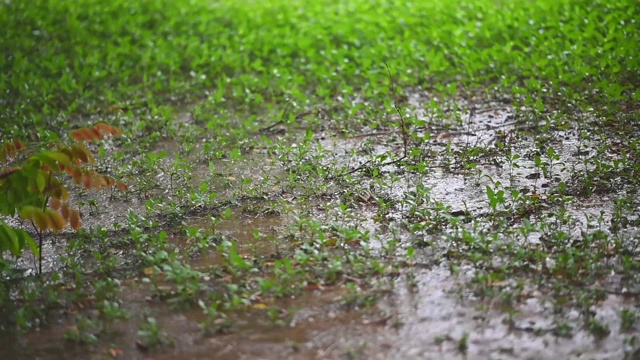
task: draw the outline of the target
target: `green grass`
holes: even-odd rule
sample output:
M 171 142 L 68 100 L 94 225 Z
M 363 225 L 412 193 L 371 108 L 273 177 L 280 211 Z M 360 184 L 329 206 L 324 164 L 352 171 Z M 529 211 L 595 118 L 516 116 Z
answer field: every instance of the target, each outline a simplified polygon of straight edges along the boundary
M 52 123 L 98 113 L 115 104 L 153 111 L 156 107 L 169 104 L 179 106 L 204 99 L 215 103 L 215 108 L 236 110 L 281 107 L 289 100 L 300 106 L 325 103 L 341 110 L 351 110 L 350 96 L 379 100 L 389 97 L 389 81 L 383 64 L 388 62 L 401 88 L 421 86 L 448 94 L 479 89 L 490 95 L 499 92 L 516 95 L 517 102 L 576 102 L 578 106 L 605 106 L 637 98 L 639 24 L 635 18 L 639 5 L 632 1 L 429 1 L 409 3 L 397 1 L 231 2 L 114 1 L 109 3 L 87 0 L 78 1 L 29 1 L 0 4 L 0 19 L 5 27 L 0 38 L 2 79 L 0 85 L 4 105 L 0 118 L 4 128 L 53 127 Z M 335 101 L 341 95 L 346 101 Z
M 140 287 L 155 303 L 181 310 L 199 308 L 206 317 L 202 325 L 206 335 L 222 333 L 232 326 L 236 311 L 250 309 L 264 300 L 290 298 L 313 286 L 344 287 L 344 307 L 369 308 L 406 268 L 447 264 L 454 275 L 464 266 L 475 269 L 461 296 L 471 290 L 477 302 L 500 306 L 511 317 L 531 286 L 552 299 L 557 328 L 543 330 L 567 336 L 580 327 L 599 339 L 609 337 L 615 330 L 591 313 L 591 307 L 613 292 L 606 277 L 614 272 L 637 305 L 637 235 L 629 234 L 639 224 L 640 120 L 640 3 L 633 1 L 540 0 L 332 1 L 160 1 L 36 0 L 0 3 L 0 143 L 17 137 L 37 149 L 51 140 L 67 141 L 68 130 L 100 121 L 121 127 L 126 134 L 90 148 L 98 155 L 96 169 L 130 185 L 131 191 L 99 197 L 74 187 L 73 198 L 88 223 L 105 224 L 61 237 L 62 249 L 45 254 L 60 261 L 43 278 L 24 277 L 25 263 L 8 258 L 0 261 L 0 275 L 9 280 L 0 289 L 4 328 L 36 329 L 66 312 L 77 313 L 67 339 L 88 345 L 109 337 L 111 324 L 127 320 L 136 326 L 142 348 L 168 346 L 172 343 L 157 313 L 131 315 L 121 293 L 128 286 Z M 463 130 L 464 117 L 451 111 L 502 103 L 515 109 L 516 135 L 503 134 L 490 146 L 439 144 L 418 131 Z M 216 228 L 239 214 L 254 217 L 276 216 L 286 219 L 275 234 L 254 236 L 273 245 L 269 252 L 251 251 Z M 468 209 L 455 209 L 435 199 L 429 186 L 439 171 L 446 176 L 463 176 L 466 188 L 480 190 Z M 355 149 L 326 150 L 320 138 L 392 130 L 405 126 L 408 136 L 368 137 Z M 526 193 L 516 169 L 527 168 L 552 185 L 539 193 Z M 607 214 L 587 216 L 583 228 L 576 224 L 576 208 L 592 202 L 602 205 Z M 422 109 L 433 119 L 425 120 L 409 114 L 400 121 L 396 115 L 414 111 L 408 100 L 417 93 L 424 99 Z M 618 309 L 624 331 L 633 331 L 638 307 Z M 211 266 L 191 266 L 191 259 L 217 255 Z M 473 352 L 465 331 L 456 348 L 462 353 Z M 583 315 L 578 324 L 562 315 L 572 307 Z M 283 325 L 276 304 L 268 310 L 275 325 Z M 212 218 L 209 226 L 191 225 L 193 218 Z M 411 287 L 421 287 L 415 276 Z M 121 210 L 133 206 L 136 213 Z

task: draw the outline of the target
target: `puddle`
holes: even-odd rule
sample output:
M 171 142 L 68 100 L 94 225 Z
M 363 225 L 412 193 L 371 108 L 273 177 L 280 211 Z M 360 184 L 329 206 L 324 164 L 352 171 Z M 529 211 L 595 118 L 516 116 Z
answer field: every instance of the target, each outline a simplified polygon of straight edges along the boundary
M 351 343 L 344 336 L 355 329 L 363 330 L 368 326 L 363 322 L 364 315 L 358 312 L 341 309 L 339 303 L 340 292 L 327 289 L 321 292 L 308 292 L 296 299 L 276 302 L 280 308 L 288 309 L 284 325 L 277 325 L 263 313 L 249 313 L 242 315 L 231 333 L 207 338 L 201 338 L 185 347 L 179 345 L 160 356 L 153 357 L 159 359 L 172 359 L 178 357 L 187 357 L 191 359 L 210 359 L 213 353 L 217 359 L 285 358 L 289 357 L 305 359 L 322 358 L 322 354 L 327 354 L 336 343 Z M 193 320 L 182 319 L 188 323 Z
M 624 306 L 634 306 L 633 302 L 612 295 L 604 301 L 593 306 L 592 310 L 598 320 L 608 325 L 612 333 L 596 342 L 593 335 L 583 330 L 572 330 L 573 336 L 568 338 L 557 335 L 558 324 L 554 322 L 552 304 L 545 304 L 539 294 L 533 293 L 523 298 L 515 304 L 515 313 L 510 322 L 508 315 L 493 308 L 496 304 L 478 302 L 464 287 L 464 275 L 453 277 L 444 267 L 413 273 L 415 286 L 411 286 L 404 277 L 398 280 L 392 296 L 379 304 L 380 308 L 397 318 L 401 324 L 389 343 L 393 345 L 387 354 L 387 358 L 409 359 L 420 359 L 442 356 L 446 358 L 462 358 L 460 340 L 467 336 L 466 357 L 472 359 L 579 359 L 588 354 L 588 359 L 622 359 L 632 348 L 625 344 L 625 339 L 640 335 L 638 331 L 620 332 L 620 318 L 616 310 Z M 577 311 L 571 310 L 566 317 L 575 321 L 579 317 Z M 478 309 L 479 305 L 485 305 L 486 309 Z
M 590 330 L 583 312 L 568 307 L 561 317 L 546 293 L 533 290 L 514 302 L 512 322 L 505 312 L 495 307 L 499 298 L 488 304 L 470 294 L 473 270 L 465 276 L 452 277 L 444 268 L 413 273 L 413 290 L 406 280 L 399 280 L 388 298 L 378 304 L 401 325 L 383 336 L 391 346 L 379 358 L 421 359 L 442 356 L 446 358 L 497 359 L 579 358 L 600 359 L 624 358 L 634 351 L 640 331 L 637 326 L 622 332 L 620 311 L 634 308 L 638 305 L 635 296 L 606 295 L 589 309 L 594 319 L 605 325 L 610 333 L 598 340 Z M 423 174 L 406 174 L 393 165 L 378 168 L 380 177 L 391 184 L 386 189 L 369 176 L 361 176 L 359 187 L 351 190 L 367 192 L 374 198 L 390 199 L 400 203 L 390 214 L 385 229 L 406 229 L 407 203 L 419 187 L 426 187 L 425 214 L 438 213 L 433 209 L 440 207 L 448 214 L 465 214 L 473 219 L 481 219 L 492 214 L 486 188 L 505 189 L 506 206 L 514 203 L 509 190 L 514 189 L 524 196 L 540 199 L 542 206 L 533 222 L 557 216 L 557 206 L 545 203 L 562 181 L 567 185 L 569 194 L 573 194 L 572 179 L 594 169 L 595 165 L 590 159 L 598 147 L 608 147 L 602 140 L 585 140 L 580 138 L 580 130 L 572 126 L 564 130 L 551 129 L 541 134 L 542 124 L 523 124 L 515 121 L 513 108 L 493 104 L 485 108 L 476 108 L 473 114 L 462 111 L 451 115 L 452 121 L 428 129 L 431 139 L 420 147 L 429 162 L 429 169 Z M 396 157 L 402 153 L 402 140 L 399 133 L 389 132 L 383 134 L 373 133 L 343 138 L 326 136 L 321 142 L 325 152 L 325 164 L 342 164 L 345 171 L 357 169 L 377 155 L 392 154 Z M 614 200 L 618 194 L 615 190 L 607 196 L 590 196 L 587 202 L 577 198 L 565 204 L 570 220 L 562 225 L 572 239 L 580 240 L 585 232 L 600 230 L 607 235 L 625 242 L 637 243 L 639 229 L 630 225 L 622 236 L 614 236 L 609 229 L 614 211 Z M 437 248 L 447 248 L 446 236 L 433 236 L 426 231 L 408 232 L 397 230 L 401 243 L 400 255 L 415 238 L 423 238 L 433 246 L 416 258 L 431 265 L 434 256 L 442 256 Z M 447 154 L 464 154 L 475 148 L 478 153 L 466 159 L 474 167 L 466 168 L 464 163 L 446 163 Z M 490 225 L 469 221 L 468 230 L 475 234 L 491 233 Z M 382 244 L 399 239 L 388 232 L 372 229 Z M 538 149 L 536 137 L 551 137 L 544 143 L 554 149 L 552 160 L 546 152 L 548 148 Z M 362 224 L 375 216 L 375 210 L 362 213 L 362 208 L 357 208 Z M 612 268 L 611 277 L 593 286 L 619 285 L 614 279 L 618 278 Z M 419 109 L 410 114 L 429 123 L 428 112 Z M 506 143 L 510 145 L 509 155 L 518 155 L 511 163 L 506 162 L 507 154 L 499 147 Z M 539 244 L 542 234 L 534 231 L 525 240 Z M 571 336 L 562 336 L 562 324 L 570 326 Z M 509 242 L 517 239 L 499 234 L 498 240 Z M 415 135 L 425 136 L 421 129 L 413 129 Z M 416 97 L 409 100 L 416 108 L 419 104 Z M 461 351 L 461 339 L 465 339 L 465 351 Z M 426 215 L 423 222 L 434 221 Z M 435 263 L 447 260 L 438 258 Z
M 186 226 L 198 228 L 205 232 L 212 231 L 217 234 L 223 235 L 225 239 L 236 242 L 238 254 L 244 257 L 251 257 L 270 256 L 275 255 L 280 251 L 283 246 L 277 244 L 280 240 L 276 238 L 277 232 L 286 222 L 282 215 L 276 214 L 255 215 L 243 213 L 242 209 L 235 208 L 231 213 L 228 219 L 217 222 L 213 225 L 210 218 L 196 218 L 187 222 Z M 212 250 L 203 253 L 191 259 L 190 263 L 192 267 L 199 268 L 221 263 L 222 259 L 216 250 Z M 174 240 L 179 247 L 191 246 L 191 244 L 185 243 L 179 243 L 183 240 L 179 237 Z
M 465 283 L 464 275 L 453 276 L 444 268 L 416 271 L 410 284 L 405 276 L 396 280 L 392 294 L 381 300 L 376 307 L 363 312 L 345 310 L 340 304 L 341 290 L 308 291 L 295 299 L 277 301 L 274 305 L 288 310 L 279 326 L 262 311 L 250 311 L 241 315 L 227 334 L 210 336 L 204 334 L 199 324 L 205 319 L 199 310 L 175 312 L 168 307 L 144 301 L 144 293 L 134 290 L 127 295 L 126 309 L 132 314 L 130 320 L 113 324 L 110 335 L 96 347 L 74 345 L 64 340 L 65 325 L 54 326 L 18 339 L 8 336 L 1 337 L 0 346 L 9 359 L 108 359 L 117 354 L 115 358 L 134 359 L 260 359 L 337 359 L 348 358 L 385 359 L 421 359 L 437 357 L 479 359 L 544 359 L 549 358 L 580 359 L 589 354 L 588 359 L 621 359 L 631 348 L 624 339 L 640 335 L 637 331 L 624 333 L 620 331 L 620 319 L 614 309 L 624 306 L 634 306 L 620 297 L 612 296 L 593 307 L 596 317 L 609 326 L 612 334 L 598 341 L 584 331 L 574 331 L 571 339 L 555 335 L 556 324 L 550 315 L 552 309 L 534 296 L 524 298 L 515 306 L 518 311 L 509 323 L 506 315 L 493 309 L 490 303 L 485 309 L 478 309 L 479 301 L 473 300 L 467 290 L 458 286 Z M 174 344 L 148 353 L 139 350 L 135 343 L 143 312 L 158 318 L 160 327 Z M 460 340 L 467 337 L 465 355 L 461 353 Z M 568 318 L 579 318 L 576 310 L 567 314 Z
M 547 156 L 535 146 L 537 124 L 523 124 L 516 121 L 513 108 L 492 102 L 472 110 L 464 110 L 465 102 L 448 110 L 446 121 L 433 125 L 430 113 L 420 107 L 429 100 L 425 94 L 413 94 L 408 101 L 414 107 L 409 113 L 427 124 L 414 130 L 417 136 L 431 136 L 419 149 L 430 163 L 427 172 L 420 174 L 399 171 L 395 164 L 380 167 L 380 176 L 388 183 L 383 186 L 365 175 L 347 191 L 361 192 L 360 201 L 346 218 L 341 212 L 341 198 L 321 199 L 311 212 L 322 224 L 331 223 L 368 230 L 372 248 L 381 254 L 387 244 L 399 239 L 400 255 L 418 237 L 430 243 L 431 248 L 416 250 L 415 260 L 426 266 L 406 267 L 400 275 L 383 276 L 389 285 L 375 306 L 357 311 L 345 309 L 341 303 L 346 291 L 340 287 L 306 291 L 295 298 L 265 301 L 265 306 L 279 309 L 271 319 L 264 309 L 237 313 L 229 333 L 207 336 L 200 325 L 206 319 L 200 309 L 173 309 L 160 301 L 150 300 L 150 292 L 143 286 L 126 285 L 121 292 L 130 320 L 116 323 L 96 347 L 77 346 L 64 340 L 64 334 L 72 320 L 65 318 L 45 329 L 22 336 L 0 332 L 0 346 L 11 359 L 101 359 L 114 358 L 137 359 L 281 359 L 422 359 L 437 358 L 504 359 L 575 358 L 604 359 L 623 358 L 634 349 L 633 338 L 640 337 L 640 330 L 634 327 L 622 332 L 620 311 L 637 307 L 635 299 L 610 293 L 587 309 L 594 318 L 608 327 L 610 333 L 597 341 L 585 325 L 584 309 L 555 308 L 547 294 L 526 283 L 511 304 L 511 316 L 501 308 L 499 298 L 483 299 L 472 293 L 475 268 L 459 263 L 459 274 L 452 275 L 442 249 L 447 249 L 446 232 L 434 236 L 425 230 L 412 230 L 407 226 L 409 200 L 421 187 L 428 188 L 416 209 L 442 207 L 445 215 L 457 214 L 482 219 L 491 213 L 486 186 L 504 188 L 508 203 L 511 188 L 544 201 L 560 182 L 569 183 L 574 175 L 591 170 L 593 166 L 585 156 L 601 143 L 581 140 L 577 129 L 554 131 L 552 141 L 556 157 L 545 171 L 535 158 Z M 244 211 L 240 205 L 226 219 L 212 224 L 209 217 L 197 217 L 186 221 L 186 226 L 198 228 L 237 243 L 238 254 L 245 258 L 276 258 L 286 245 L 280 236 L 291 215 Z M 402 153 L 400 133 L 391 131 L 340 138 L 326 135 L 319 142 L 323 150 L 319 165 L 352 171 L 379 155 Z M 577 238 L 600 217 L 602 225 L 612 222 L 614 194 L 566 204 L 571 218 L 570 235 Z M 240 170 L 235 162 L 225 158 L 215 163 L 216 173 L 232 182 L 247 177 L 257 184 L 262 178 L 261 171 L 270 171 L 274 182 L 287 175 L 284 169 L 266 161 L 261 154 L 248 155 Z M 137 333 L 145 315 L 154 316 L 174 345 L 147 354 L 136 346 Z M 192 268 L 203 269 L 223 263 L 217 248 L 213 247 L 189 259 Z M 166 142 L 159 145 L 169 154 L 162 160 L 163 167 L 168 167 L 180 150 L 177 143 Z M 377 199 L 390 200 L 390 209 L 383 225 L 376 219 Z M 124 206 L 113 214 L 105 212 L 105 218 L 93 216 L 95 224 L 117 222 L 126 210 Z M 197 159 L 189 159 L 198 164 L 194 168 L 196 183 L 214 174 Z M 169 240 L 180 249 L 186 250 L 194 244 L 177 234 Z M 467 229 L 481 235 L 490 231 L 488 224 L 477 225 L 470 220 Z M 498 144 L 511 143 L 510 155 L 519 155 L 510 163 L 505 162 L 506 155 Z M 637 242 L 638 229 L 629 227 L 625 236 Z M 540 243 L 541 234 L 534 231 L 526 241 Z M 564 336 L 561 321 L 570 326 L 571 337 Z M 554 215 L 550 205 L 537 216 Z M 220 195 L 229 197 L 232 190 L 221 186 Z M 466 162 L 447 162 L 467 153 Z M 499 242 L 514 240 L 497 233 Z M 169 175 L 162 171 L 161 182 L 169 182 Z M 423 222 L 435 221 L 426 211 Z M 525 130 L 529 135 L 515 134 Z
M 418 146 L 428 166 L 427 171 L 420 176 L 399 172 L 400 178 L 385 195 L 399 201 L 419 185 L 428 187 L 431 199 L 451 207 L 453 211 L 485 212 L 489 210 L 486 187 L 505 188 L 505 198 L 509 201 L 511 188 L 523 195 L 532 195 L 544 198 L 562 182 L 566 184 L 570 193 L 574 177 L 593 170 L 595 164 L 589 159 L 599 147 L 608 147 L 602 140 L 585 140 L 580 137 L 581 130 L 574 126 L 564 130 L 543 129 L 544 124 L 535 124 L 519 121 L 514 116 L 515 111 L 512 107 L 497 103 L 488 103 L 468 108 L 468 102 L 462 99 L 445 110 L 444 119 L 434 123 L 432 114 L 421 106 L 430 100 L 426 93 L 417 93 L 410 95 L 408 115 L 425 122 L 426 126 L 410 129 L 413 136 L 424 137 L 429 133 L 429 140 Z M 324 149 L 324 165 L 339 164 L 346 173 L 372 163 L 373 156 L 391 155 L 390 159 L 397 158 L 403 152 L 401 135 L 396 131 L 359 134 L 347 138 L 325 135 L 320 143 Z M 396 173 L 399 169 L 394 165 L 379 167 L 382 176 Z M 536 142 L 539 137 L 551 137 L 544 149 L 538 149 Z M 373 185 L 371 180 L 364 177 L 364 187 Z M 549 147 L 553 148 L 553 160 L 547 153 Z M 507 157 L 512 157 L 512 162 L 507 161 Z M 604 205 L 609 209 L 612 205 Z
M 102 341 L 94 346 L 79 346 L 65 340 L 65 331 L 69 328 L 65 320 L 40 331 L 17 337 L 12 334 L 4 334 L 0 339 L 0 348 L 8 358 L 17 360 L 26 359 L 54 360 L 63 359 L 109 359 L 113 358 L 134 359 L 210 359 L 214 357 L 218 359 L 293 358 L 306 359 L 332 358 L 325 356 L 352 346 L 356 348 L 361 345 L 352 339 L 378 330 L 374 322 L 378 315 L 370 309 L 369 314 L 344 308 L 339 302 L 344 290 L 327 288 L 320 291 L 307 291 L 296 298 L 280 300 L 267 304 L 281 309 L 275 319 L 270 318 L 263 310 L 249 311 L 240 314 L 231 327 L 224 334 L 212 335 L 205 333 L 200 325 L 207 319 L 199 309 L 175 311 L 168 306 L 153 302 L 145 301 L 146 294 L 142 289 L 131 288 L 124 290 L 125 308 L 130 313 L 130 320 L 111 323 L 108 334 L 101 334 Z M 159 327 L 171 344 L 151 352 L 141 351 L 136 343 L 138 329 L 143 323 L 144 314 L 157 318 Z

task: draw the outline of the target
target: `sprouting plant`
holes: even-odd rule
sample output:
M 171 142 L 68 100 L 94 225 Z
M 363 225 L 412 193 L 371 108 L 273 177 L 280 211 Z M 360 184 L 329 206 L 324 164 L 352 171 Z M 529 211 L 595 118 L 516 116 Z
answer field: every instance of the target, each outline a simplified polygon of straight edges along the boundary
M 231 243 L 225 242 L 219 246 L 219 252 L 220 250 L 225 258 L 226 264 L 228 268 L 232 273 L 236 273 L 248 270 L 251 268 L 251 263 L 246 260 L 238 253 L 237 248 L 237 243 L 235 242 Z
M 626 331 L 631 330 L 634 326 L 636 322 L 638 317 L 636 313 L 632 310 L 628 309 L 622 309 L 620 313 L 621 324 L 620 327 L 622 331 Z
M 462 354 L 466 354 L 468 350 L 468 333 L 465 332 L 462 336 L 458 341 L 458 351 L 462 353 Z
M 76 320 L 76 324 L 65 332 L 65 338 L 72 341 L 83 344 L 90 345 L 95 344 L 98 340 L 98 334 L 102 331 L 102 327 L 100 322 L 83 316 L 77 316 Z
M 546 154 L 548 161 L 548 174 L 545 174 L 545 177 L 547 177 L 551 179 L 553 175 L 553 168 L 554 162 L 556 162 L 560 160 L 560 155 L 556 153 L 553 147 L 549 147 L 546 153 Z
M 554 335 L 559 336 L 557 337 L 571 338 L 573 335 L 573 329 L 572 325 L 566 322 L 558 322 L 555 327 L 553 331 Z
M 140 327 L 137 333 L 138 339 L 136 345 L 142 350 L 146 351 L 152 348 L 163 345 L 168 345 L 172 343 L 167 339 L 167 335 L 161 330 L 158 324 L 156 319 L 153 317 L 147 317 L 144 323 Z
M 509 152 L 507 155 L 507 161 L 509 165 L 509 173 L 510 183 L 513 184 L 514 177 L 513 176 L 513 171 L 514 169 L 518 169 L 520 167 L 518 163 L 516 161 L 522 157 L 520 155 L 516 153 L 516 154 Z
M 597 320 L 594 318 L 592 318 L 587 321 L 587 328 L 596 339 L 599 340 L 603 338 L 608 336 L 610 334 L 610 330 L 607 324 Z
M 543 160 L 541 156 L 537 155 L 536 155 L 534 159 L 534 163 L 536 167 L 537 168 L 541 170 L 545 177 L 545 178 L 549 178 L 549 163 Z
M 504 192 L 502 189 L 498 190 L 498 187 L 501 185 L 500 182 L 495 182 L 493 188 L 487 184 L 486 189 L 486 195 L 489 200 L 490 206 L 494 213 L 497 211 L 497 206 L 505 203 Z
M 111 321 L 119 319 L 128 319 L 128 315 L 127 311 L 123 309 L 118 301 L 103 300 L 102 303 L 97 304 L 97 309 L 100 313 L 100 316 L 107 321 Z

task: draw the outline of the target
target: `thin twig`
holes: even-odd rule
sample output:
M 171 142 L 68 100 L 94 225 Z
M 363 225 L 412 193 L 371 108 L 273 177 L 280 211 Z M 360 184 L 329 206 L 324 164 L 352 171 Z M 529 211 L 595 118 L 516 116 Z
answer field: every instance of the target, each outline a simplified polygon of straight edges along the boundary
M 279 125 L 281 125 L 285 123 L 285 116 L 287 112 L 288 107 L 288 103 L 287 106 L 283 112 L 283 113 L 280 120 L 270 125 L 263 128 L 257 130 L 256 132 L 258 133 L 262 133 L 270 131 L 270 130 Z M 296 121 L 302 119 L 303 117 L 314 113 L 314 111 L 308 111 L 296 115 L 295 118 Z
M 275 127 L 284 123 L 283 119 L 278 121 L 270 125 L 263 128 L 257 130 L 258 133 L 262 133 L 267 132 L 274 128 Z
M 384 63 L 388 72 L 389 78 L 394 99 L 393 106 L 400 118 L 402 134 L 403 138 L 403 158 L 407 158 L 408 134 L 408 130 L 406 127 L 406 123 L 402 114 L 400 110 L 397 105 L 398 100 L 397 99 L 397 95 L 392 75 L 390 69 L 389 65 L 385 62 Z
M 30 220 L 31 224 L 33 227 L 35 231 L 38 236 L 39 241 L 38 248 L 39 246 L 38 263 L 38 274 L 42 276 L 42 258 L 43 238 L 43 231 L 38 228 L 33 220 Z
M 351 136 L 347 137 L 347 139 L 353 139 L 369 137 L 383 136 L 392 134 L 398 131 L 386 131 L 384 132 L 376 132 L 370 133 L 358 134 Z
M 353 169 L 343 173 L 328 178 L 329 180 L 333 180 L 337 178 L 339 176 L 343 176 L 352 174 L 361 170 L 365 168 L 368 164 L 372 162 L 372 160 L 368 160 L 363 163 L 357 167 Z M 398 163 L 402 161 L 407 157 L 405 156 L 399 157 L 401 158 L 377 165 L 380 167 L 391 165 Z
M 363 163 L 359 166 L 353 169 L 339 175 L 340 176 L 349 175 L 361 170 L 362 169 L 368 164 L 372 162 L 372 160 L 369 160 Z M 335 176 L 330 178 L 331 179 L 337 178 L 339 176 Z
M 287 102 L 285 107 L 282 113 L 280 120 L 270 125 L 263 128 L 257 130 L 258 133 L 266 132 L 279 125 L 284 123 L 285 114 L 286 115 L 291 104 L 291 102 Z
M 402 135 L 403 139 L 403 156 L 395 160 L 391 161 L 379 165 L 377 166 L 382 167 L 395 164 L 400 162 L 407 158 L 408 150 L 408 131 L 406 127 L 406 123 L 404 118 L 397 104 L 397 96 L 394 84 L 389 65 L 385 62 L 384 62 L 390 79 L 391 87 L 394 97 L 394 102 L 393 106 L 400 118 Z M 349 175 L 361 170 L 365 168 L 373 160 L 368 160 L 357 167 L 344 173 L 329 178 L 331 181 L 339 176 Z M 384 135 L 388 133 L 386 133 L 382 134 L 366 134 L 366 136 L 371 136 Z

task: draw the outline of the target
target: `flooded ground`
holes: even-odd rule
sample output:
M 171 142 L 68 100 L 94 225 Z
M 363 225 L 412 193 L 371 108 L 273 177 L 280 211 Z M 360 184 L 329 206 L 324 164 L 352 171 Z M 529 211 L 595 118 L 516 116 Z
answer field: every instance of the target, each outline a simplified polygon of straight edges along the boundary
M 141 297 L 142 290 L 135 290 L 126 297 L 127 310 L 134 316 L 125 323 L 115 324 L 98 347 L 74 346 L 64 339 L 64 332 L 70 330 L 63 323 L 19 339 L 3 337 L 3 348 L 9 359 L 65 359 L 72 358 L 95 359 L 123 358 L 132 359 L 209 359 L 213 356 L 218 359 L 340 359 L 349 358 L 394 359 L 421 359 L 437 357 L 483 359 L 543 359 L 557 357 L 572 359 L 618 359 L 633 352 L 633 347 L 625 340 L 638 333 L 621 330 L 617 309 L 634 306 L 634 302 L 620 296 L 610 296 L 593 308 L 596 317 L 610 327 L 612 333 L 597 342 L 587 330 L 574 331 L 570 337 L 563 334 L 554 317 L 552 308 L 544 304 L 544 297 L 534 292 L 520 300 L 515 315 L 509 317 L 491 304 L 468 298 L 463 290 L 454 288 L 465 283 L 460 276 L 452 276 L 446 268 L 437 268 L 430 270 L 419 270 L 412 274 L 411 284 L 405 277 L 398 278 L 390 289 L 384 292 L 376 306 L 364 309 L 350 309 L 344 304 L 342 291 L 328 288 L 306 292 L 302 296 L 277 303 L 278 308 L 286 308 L 288 312 L 278 313 L 276 321 L 259 310 L 239 314 L 233 325 L 220 334 L 205 334 L 199 324 L 206 319 L 200 311 L 175 311 Z M 164 335 L 171 339 L 171 345 L 150 353 L 144 352 L 136 342 L 137 330 L 143 321 L 140 314 L 156 317 Z M 570 311 L 568 317 L 576 322 L 580 316 L 578 311 Z
M 121 1 L 1 1 L 0 162 L 0 359 L 431 359 L 640 359 L 640 79 L 638 1 L 493 1 L 489 0 L 429 1 L 346 0 L 342 1 Z
M 223 206 L 203 205 L 191 215 L 163 223 L 167 264 L 147 267 L 119 282 L 118 302 L 129 316 L 126 320 L 98 322 L 99 312 L 83 314 L 84 323 L 75 320 L 83 306 L 56 315 L 54 323 L 21 337 L 4 332 L 0 345 L 10 359 L 337 359 L 550 359 L 635 359 L 638 355 L 635 342 L 640 332 L 633 322 L 637 305 L 637 286 L 627 275 L 619 275 L 619 255 L 604 256 L 569 273 L 586 254 L 554 249 L 563 246 L 602 250 L 603 243 L 592 237 L 603 233 L 612 239 L 606 247 L 632 249 L 639 235 L 631 214 L 623 230 L 611 227 L 619 220 L 618 192 L 604 190 L 580 199 L 581 186 L 574 181 L 599 165 L 590 160 L 595 152 L 610 153 L 612 144 L 600 139 L 584 139 L 583 130 L 561 119 L 551 124 L 525 122 L 515 109 L 495 102 L 471 108 L 463 101 L 440 117 L 436 125 L 422 105 L 427 94 L 409 96 L 415 126 L 410 129 L 413 141 L 421 143 L 407 161 L 422 159 L 419 167 L 400 167 L 392 160 L 403 152 L 401 131 L 365 132 L 346 137 L 325 132 L 316 139 L 283 138 L 289 144 L 297 142 L 288 156 L 268 157 L 269 151 L 254 150 L 245 162 L 224 158 L 212 161 L 190 155 L 192 177 L 181 178 L 170 171 L 181 145 L 169 140 L 157 143 L 159 183 L 170 184 L 163 189 L 149 189 L 149 195 L 165 196 L 170 204 L 180 186 L 216 187 L 216 198 Z M 134 213 L 151 215 L 166 210 L 167 203 L 121 200 L 91 215 L 90 226 L 121 224 Z M 220 292 L 225 301 L 233 302 L 234 287 L 246 287 L 250 295 L 242 300 L 244 310 L 217 310 L 208 314 L 206 301 L 188 302 L 195 294 Z M 338 173 L 358 179 L 345 186 L 332 176 L 317 183 L 313 176 L 296 186 L 292 179 L 304 170 L 291 165 L 292 156 L 319 168 L 334 168 Z M 369 278 L 351 268 L 350 252 L 363 257 L 356 261 L 381 264 Z M 279 271 L 292 272 L 289 288 L 274 293 L 262 285 L 283 275 Z M 254 195 L 239 200 L 233 193 L 241 178 L 242 186 L 263 185 Z M 70 334 L 100 335 L 100 342 L 79 345 L 69 341 Z M 322 261 L 339 268 L 335 275 L 310 276 Z M 575 288 L 575 294 L 562 294 L 562 287 L 579 279 L 582 273 L 589 279 Z M 182 289 L 178 272 L 200 284 L 195 290 Z M 48 258 L 45 272 L 60 267 L 57 254 Z M 308 273 L 295 273 L 308 260 Z M 591 191 L 603 184 L 594 182 Z M 598 269 L 592 277 L 589 267 Z

